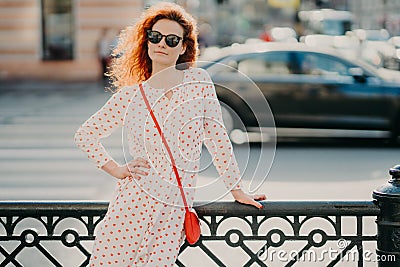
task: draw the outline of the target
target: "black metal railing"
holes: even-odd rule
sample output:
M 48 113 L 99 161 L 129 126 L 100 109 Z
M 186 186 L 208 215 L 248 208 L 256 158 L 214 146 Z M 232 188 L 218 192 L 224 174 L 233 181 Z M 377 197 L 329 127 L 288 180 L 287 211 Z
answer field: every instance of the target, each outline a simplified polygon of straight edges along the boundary
M 178 266 L 277 266 L 292 266 L 297 263 L 304 262 L 309 266 L 332 266 L 345 261 L 347 266 L 364 266 L 371 263 L 380 267 L 400 267 L 400 164 L 390 169 L 392 179 L 373 192 L 374 201 L 338 201 L 328 202 L 304 201 L 300 202 L 264 201 L 262 209 L 233 202 L 195 203 L 196 209 L 202 221 L 202 236 L 196 244 L 192 245 L 185 243 L 181 246 L 179 256 L 176 262 Z M 105 215 L 109 203 L 101 202 L 0 202 L 0 267 L 11 266 L 87 266 L 90 258 L 90 252 L 96 232 L 96 227 Z
M 192 246 L 183 243 L 177 262 L 177 266 L 191 266 L 191 262 L 205 261 L 204 266 L 266 266 L 274 261 L 280 262 L 285 266 L 291 266 L 300 261 L 309 261 L 317 266 L 332 266 L 341 261 L 354 262 L 353 266 L 363 266 L 364 262 L 375 259 L 365 257 L 366 247 L 371 251 L 368 257 L 375 254 L 377 237 L 375 220 L 381 211 L 372 201 L 358 202 L 285 202 L 265 201 L 262 210 L 232 202 L 218 202 L 209 204 L 197 203 L 197 211 L 202 221 L 202 238 L 198 243 Z M 0 202 L 0 266 L 48 266 L 87 266 L 90 257 L 91 243 L 95 236 L 95 228 L 105 214 L 108 203 L 102 202 Z M 365 234 L 366 228 L 370 232 Z

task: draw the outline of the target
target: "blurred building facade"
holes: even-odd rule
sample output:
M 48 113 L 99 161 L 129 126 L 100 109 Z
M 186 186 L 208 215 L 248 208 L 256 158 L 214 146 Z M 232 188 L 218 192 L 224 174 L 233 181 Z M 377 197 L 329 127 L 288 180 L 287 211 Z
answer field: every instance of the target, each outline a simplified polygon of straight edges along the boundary
M 96 80 L 101 76 L 102 70 L 100 57 L 107 53 L 106 49 L 113 41 L 113 37 L 124 27 L 133 23 L 144 9 L 157 1 L 152 0 L 0 0 L 0 79 L 45 79 L 68 80 Z M 199 40 L 201 47 L 214 46 L 225 46 L 236 42 L 242 43 L 252 38 L 268 38 L 265 33 L 273 27 L 290 27 L 295 29 L 298 35 L 302 35 L 303 29 L 298 17 L 298 11 L 325 8 L 352 11 L 356 17 L 355 28 L 376 29 L 386 27 L 392 35 L 400 35 L 400 0 L 176 0 L 172 1 L 182 5 L 197 18 L 199 25 Z
M 99 43 L 101 38 L 111 38 L 111 34 L 116 34 L 121 28 L 132 23 L 133 19 L 137 18 L 143 9 L 143 1 L 120 0 L 17 0 L 0 0 L 0 79 L 39 79 L 62 80 L 96 80 L 101 74 L 101 66 L 99 62 Z

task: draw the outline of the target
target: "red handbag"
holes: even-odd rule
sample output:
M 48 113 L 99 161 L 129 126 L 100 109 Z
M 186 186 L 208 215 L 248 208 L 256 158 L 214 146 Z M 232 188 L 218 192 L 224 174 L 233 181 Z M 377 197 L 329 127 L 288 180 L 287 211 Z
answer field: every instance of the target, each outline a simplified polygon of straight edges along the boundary
M 174 173 L 175 173 L 177 181 L 182 197 L 185 209 L 184 228 L 187 242 L 192 245 L 196 243 L 199 239 L 201 234 L 200 227 L 200 221 L 198 216 L 194 209 L 189 209 L 185 195 L 183 189 L 177 168 L 176 167 L 175 162 L 170 149 L 162 131 L 154 114 L 146 97 L 141 82 L 139 85 L 141 93 L 145 102 L 146 106 L 149 111 L 152 118 L 166 148 L 172 163 Z

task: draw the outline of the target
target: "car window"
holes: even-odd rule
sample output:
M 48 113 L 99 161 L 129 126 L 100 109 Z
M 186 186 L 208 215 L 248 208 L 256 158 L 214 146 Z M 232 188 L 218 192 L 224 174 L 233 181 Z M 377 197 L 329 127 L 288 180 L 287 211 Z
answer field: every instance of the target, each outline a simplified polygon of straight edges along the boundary
M 340 75 L 343 76 L 351 76 L 349 69 L 356 66 L 348 64 L 344 61 L 328 55 L 310 52 L 288 51 L 269 51 L 271 52 L 246 54 L 237 56 L 228 57 L 219 62 L 222 64 L 215 64 L 210 68 L 208 70 L 214 73 L 230 73 L 238 71 L 250 77 L 271 75 L 273 76 L 286 75 L 293 75 L 334 76 Z
M 237 59 L 234 57 L 229 57 L 219 61 L 218 61 L 205 67 L 210 74 L 214 75 L 217 74 L 231 73 L 235 73 L 237 70 Z
M 241 59 L 238 63 L 238 70 L 249 76 L 262 75 L 280 75 L 297 74 L 298 71 L 295 69 L 298 69 L 297 65 L 293 59 L 293 53 L 289 52 L 267 52 L 263 54 L 254 54 L 250 57 Z
M 341 75 L 345 76 L 349 75 L 348 69 L 352 66 L 349 66 L 343 62 L 332 57 L 321 54 L 313 53 L 298 53 L 298 58 L 301 63 L 301 73 L 307 75 L 313 75 L 317 76 L 326 75 Z

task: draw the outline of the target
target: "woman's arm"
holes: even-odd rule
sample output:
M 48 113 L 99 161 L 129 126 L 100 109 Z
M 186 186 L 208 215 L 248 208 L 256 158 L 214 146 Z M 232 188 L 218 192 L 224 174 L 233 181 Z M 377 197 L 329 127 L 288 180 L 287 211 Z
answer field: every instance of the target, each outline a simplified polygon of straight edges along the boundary
M 202 76 L 202 86 L 204 90 L 204 131 L 206 140 L 204 142 L 210 154 L 213 154 L 214 160 L 213 162 L 220 176 L 222 177 L 226 187 L 230 190 L 235 200 L 241 203 L 253 205 L 262 209 L 262 205 L 254 200 L 262 200 L 266 199 L 266 196 L 262 194 L 258 195 L 250 195 L 243 192 L 240 185 L 241 175 L 233 150 L 232 144 L 226 131 L 226 129 L 223 123 L 221 108 L 216 93 L 214 85 L 210 77 L 206 71 L 202 70 L 200 71 L 204 73 L 197 73 Z
M 123 125 L 123 121 L 126 109 L 130 102 L 133 95 L 133 91 L 132 88 L 123 88 L 112 96 L 101 109 L 94 114 L 85 122 L 81 125 L 75 134 L 74 141 L 81 150 L 86 153 L 89 159 L 96 164 L 97 167 L 100 168 L 110 161 L 113 161 L 112 157 L 107 152 L 100 141 L 100 139 L 107 137 L 113 133 L 117 129 Z

